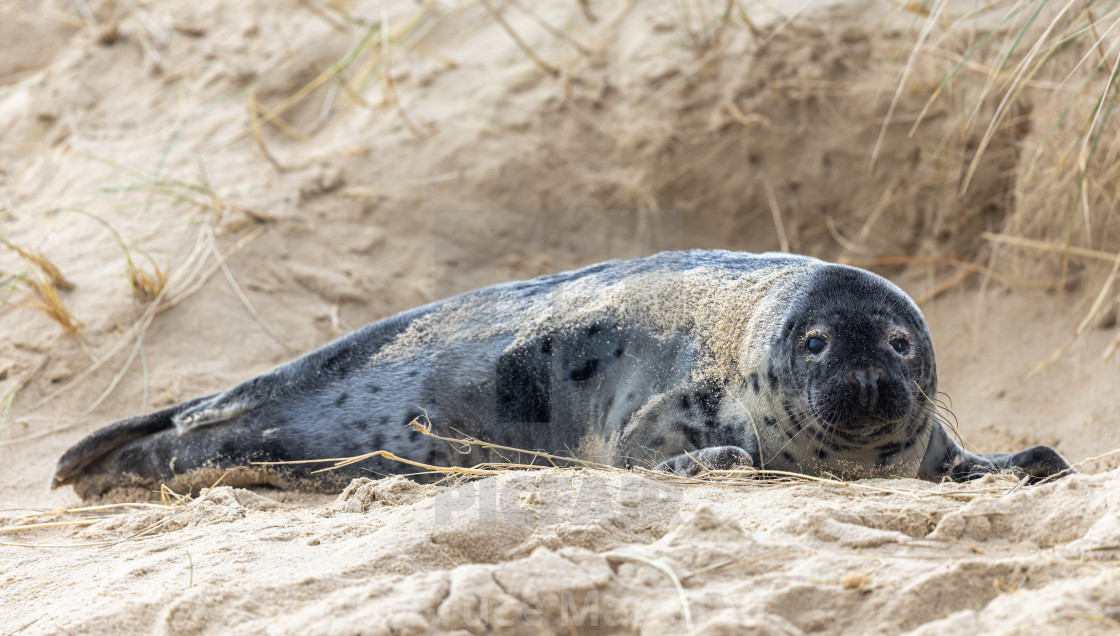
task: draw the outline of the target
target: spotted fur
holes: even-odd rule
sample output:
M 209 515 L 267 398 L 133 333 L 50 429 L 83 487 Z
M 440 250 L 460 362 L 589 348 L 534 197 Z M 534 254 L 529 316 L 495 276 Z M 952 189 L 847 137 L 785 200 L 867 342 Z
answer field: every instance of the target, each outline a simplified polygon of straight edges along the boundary
M 61 458 L 52 485 L 72 484 L 84 498 L 122 487 L 157 488 L 162 482 L 182 488 L 208 485 L 226 469 L 254 462 L 346 457 L 382 449 L 418 462 L 465 465 L 519 457 L 439 443 L 406 425 L 426 415 L 437 433 L 625 466 L 646 465 L 687 474 L 737 465 L 848 478 L 891 476 L 966 479 L 985 471 L 1005 469 L 1040 478 L 1069 469 L 1055 451 L 1041 446 L 1021 453 L 980 456 L 963 451 L 952 439 L 926 397 L 937 394 L 936 367 L 928 332 L 918 307 L 895 285 L 866 271 L 792 255 L 691 251 L 604 263 L 571 272 L 485 288 L 387 318 L 232 389 L 110 425 L 84 439 Z M 383 458 L 373 458 L 338 471 L 313 473 L 317 465 L 260 466 L 228 475 L 225 482 L 330 491 L 354 476 L 410 472 L 412 467 Z M 814 358 L 804 347 L 809 333 L 830 338 L 829 349 Z M 888 342 L 902 333 L 909 340 L 907 355 L 893 353 Z

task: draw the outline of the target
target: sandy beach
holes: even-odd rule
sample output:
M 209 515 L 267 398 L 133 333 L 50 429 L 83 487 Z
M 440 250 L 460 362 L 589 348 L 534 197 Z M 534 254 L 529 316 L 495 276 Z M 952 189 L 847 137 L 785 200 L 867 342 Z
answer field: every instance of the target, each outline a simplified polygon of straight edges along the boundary
M 1024 28 L 1024 12 L 940 2 L 928 9 L 876 1 L 811 2 L 794 10 L 779 3 L 554 1 L 540 2 L 50 2 L 0 1 L 0 424 L 0 634 L 771 634 L 1114 633 L 1120 630 L 1120 422 L 1116 273 L 1120 236 L 1114 204 L 1117 124 L 1095 108 L 1115 60 L 1114 9 L 1080 2 Z M 946 414 L 968 448 L 987 453 L 1052 444 L 1082 472 L 1053 483 L 1026 485 L 1006 475 L 941 485 L 914 480 L 738 480 L 696 484 L 640 472 L 573 469 L 513 470 L 427 485 L 372 473 L 336 495 L 216 488 L 84 503 L 68 488 L 49 490 L 50 476 L 60 453 L 101 425 L 234 385 L 384 316 L 484 285 L 682 247 L 794 251 L 866 267 L 891 278 L 919 301 L 933 335 Z M 1033 44 L 1009 48 L 1020 29 Z

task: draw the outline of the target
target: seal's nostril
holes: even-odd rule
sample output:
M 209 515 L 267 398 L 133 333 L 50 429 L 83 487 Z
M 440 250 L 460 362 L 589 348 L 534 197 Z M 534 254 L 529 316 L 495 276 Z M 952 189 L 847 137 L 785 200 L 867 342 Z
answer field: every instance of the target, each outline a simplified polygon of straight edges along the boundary
M 872 388 L 876 387 L 881 376 L 881 371 L 877 369 L 859 369 L 851 372 L 853 379 L 859 384 L 861 388 Z
M 851 372 L 850 376 L 853 381 L 858 387 L 858 394 L 859 404 L 864 407 L 869 409 L 876 406 L 878 399 L 878 382 L 882 374 L 881 370 L 873 368 L 867 369 L 858 369 Z
M 859 386 L 861 390 L 865 390 L 877 384 L 878 378 L 878 374 L 867 370 L 860 369 L 852 372 L 852 378 Z

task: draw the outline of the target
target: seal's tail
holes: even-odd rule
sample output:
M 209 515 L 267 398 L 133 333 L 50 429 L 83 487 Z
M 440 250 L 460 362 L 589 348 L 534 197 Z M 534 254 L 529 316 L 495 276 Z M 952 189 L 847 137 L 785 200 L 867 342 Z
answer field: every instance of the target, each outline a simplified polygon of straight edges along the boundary
M 152 435 L 175 426 L 174 419 L 175 415 L 211 397 L 207 396 L 178 404 L 156 412 L 119 421 L 96 431 L 83 439 L 64 453 L 56 466 L 51 485 L 52 489 L 73 483 L 89 466 L 113 451 L 135 440 Z

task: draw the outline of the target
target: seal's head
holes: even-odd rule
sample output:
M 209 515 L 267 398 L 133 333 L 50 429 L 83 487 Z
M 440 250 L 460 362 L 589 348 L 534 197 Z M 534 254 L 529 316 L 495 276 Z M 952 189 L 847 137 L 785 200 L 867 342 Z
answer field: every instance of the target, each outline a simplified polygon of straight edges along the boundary
M 783 386 L 801 392 L 798 402 L 806 407 L 803 421 L 830 438 L 854 445 L 877 442 L 894 434 L 912 434 L 929 402 L 925 397 L 936 393 L 936 368 L 930 335 L 919 309 L 905 293 L 889 281 L 867 271 L 839 265 L 826 265 L 816 270 L 788 313 L 778 338 L 787 376 L 799 380 Z

